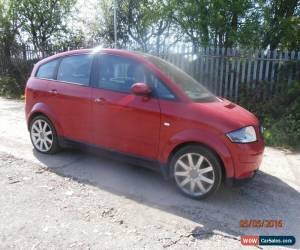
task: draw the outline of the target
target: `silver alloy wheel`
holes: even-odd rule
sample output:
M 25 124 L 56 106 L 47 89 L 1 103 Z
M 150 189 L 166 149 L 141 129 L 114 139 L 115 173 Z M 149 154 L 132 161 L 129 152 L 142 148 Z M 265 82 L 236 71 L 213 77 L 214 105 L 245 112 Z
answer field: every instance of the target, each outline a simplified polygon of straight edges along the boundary
M 194 196 L 198 196 L 203 195 L 210 191 L 213 186 L 215 182 L 215 174 L 212 165 L 208 159 L 202 155 L 198 153 L 186 153 L 179 158 L 176 162 L 174 168 L 174 172 L 175 180 L 178 185 L 182 191 L 189 195 Z
M 38 120 L 35 120 L 31 127 L 31 131 L 30 132 L 32 141 L 34 145 L 38 150 L 42 152 L 46 152 L 50 151 L 51 147 L 53 143 L 53 132 L 50 126 L 45 120 L 41 119 L 36 119 Z

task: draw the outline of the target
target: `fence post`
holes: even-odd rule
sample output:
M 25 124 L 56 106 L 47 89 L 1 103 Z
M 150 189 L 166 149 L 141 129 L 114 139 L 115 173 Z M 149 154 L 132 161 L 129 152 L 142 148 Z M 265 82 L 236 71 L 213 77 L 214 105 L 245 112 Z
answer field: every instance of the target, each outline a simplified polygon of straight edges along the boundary
M 233 48 L 231 48 L 231 52 L 230 69 L 230 77 L 229 94 L 230 98 L 234 97 L 233 96 L 233 89 L 234 79 L 235 63 L 235 56 L 236 50 Z
M 250 87 L 251 87 L 251 77 L 252 61 L 253 54 L 252 53 L 252 49 L 249 50 L 248 60 L 248 64 L 247 77 L 247 86 Z
M 259 50 L 255 49 L 254 54 L 254 61 L 253 70 L 252 83 L 251 85 L 253 85 L 250 87 L 254 88 L 256 87 L 257 75 L 257 67 L 258 51 Z
M 228 86 L 229 70 L 229 66 L 230 62 L 229 59 L 230 53 L 230 49 L 227 48 L 225 54 L 225 63 L 226 67 L 224 68 L 226 68 L 225 75 L 225 80 L 224 91 L 224 95 L 227 99 L 228 95 Z
M 262 80 L 263 72 L 264 60 L 265 62 L 264 58 L 265 60 L 264 56 L 265 58 L 264 54 L 264 50 L 261 50 L 260 49 L 258 58 L 259 62 L 259 73 L 258 82 L 260 83 Z
M 215 62 L 214 79 L 214 92 L 217 96 L 218 93 L 219 87 L 218 83 L 219 85 L 218 77 L 220 73 L 219 71 L 220 55 L 220 49 L 219 45 L 216 49 L 215 56 Z
M 271 95 L 273 95 L 273 92 L 275 88 L 275 71 L 276 63 L 277 55 L 277 51 L 275 50 L 273 50 L 271 54 L 272 64 L 271 77 L 270 81 L 271 85 Z
M 237 51 L 239 52 L 238 55 L 235 56 L 238 56 L 237 61 L 236 78 L 235 83 L 235 89 L 234 100 L 237 101 L 238 101 L 238 97 L 239 85 L 240 69 L 241 55 L 241 50 Z
M 223 46 L 221 53 L 221 73 L 220 78 L 219 95 L 222 96 L 223 96 L 224 85 L 223 84 L 224 80 L 223 82 L 224 76 L 224 60 L 226 64 L 226 57 L 225 53 L 226 53 L 225 49 Z
M 245 84 L 243 83 L 245 83 L 246 67 L 246 60 L 247 50 L 245 49 L 243 49 L 242 58 L 241 57 L 242 61 L 242 70 L 241 83 Z
M 209 59 L 210 57 L 209 64 L 209 73 L 208 71 L 209 79 L 209 87 L 210 85 L 209 89 L 213 92 L 214 92 L 213 79 L 214 62 L 214 48 L 210 47 L 209 50 Z
M 289 66 L 288 81 L 288 85 L 290 85 L 292 81 L 292 78 L 293 70 L 289 69 L 291 68 Z M 290 60 L 292 62 L 292 66 L 294 69 L 294 64 L 293 63 L 295 55 L 295 51 L 292 51 L 291 53 Z
M 267 59 L 266 64 L 265 73 L 264 80 L 265 78 L 268 82 L 269 76 L 269 71 L 270 57 L 270 50 L 268 50 L 267 53 Z

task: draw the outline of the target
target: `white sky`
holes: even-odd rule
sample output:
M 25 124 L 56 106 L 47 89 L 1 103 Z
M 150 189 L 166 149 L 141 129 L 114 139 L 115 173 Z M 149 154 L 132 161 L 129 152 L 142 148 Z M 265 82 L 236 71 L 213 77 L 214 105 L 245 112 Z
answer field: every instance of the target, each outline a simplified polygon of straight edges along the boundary
M 98 0 L 77 0 L 77 2 L 73 9 L 73 14 L 75 18 L 73 19 L 72 23 L 68 24 L 71 26 L 75 26 L 74 28 L 79 27 L 77 28 L 81 28 L 83 31 L 87 28 L 86 24 L 92 22 L 97 14 L 97 4 Z

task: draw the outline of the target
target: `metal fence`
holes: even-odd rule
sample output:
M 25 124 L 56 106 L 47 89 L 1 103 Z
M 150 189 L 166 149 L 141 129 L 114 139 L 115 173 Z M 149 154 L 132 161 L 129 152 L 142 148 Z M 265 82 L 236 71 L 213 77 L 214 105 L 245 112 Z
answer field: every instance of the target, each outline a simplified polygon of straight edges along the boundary
M 201 48 L 196 52 L 183 48 L 179 50 L 162 54 L 160 56 L 170 62 L 182 69 L 206 86 L 217 95 L 229 98 L 233 100 L 238 100 L 241 89 L 254 89 L 263 82 L 268 86 L 268 96 L 272 96 L 277 91 L 279 91 L 278 84 L 289 84 L 295 80 L 300 81 L 300 52 L 290 51 L 277 51 L 250 49 L 240 49 L 234 48 L 226 49 L 218 48 Z
M 236 101 L 239 99 L 239 95 L 242 89 L 255 89 L 264 81 L 268 86 L 268 96 L 272 96 L 278 89 L 279 84 L 289 84 L 294 80 L 300 81 L 300 52 L 290 51 L 278 51 L 250 49 L 210 47 L 212 48 L 201 48 L 196 51 L 189 47 L 175 47 L 167 52 L 161 53 L 156 55 L 174 64 L 192 76 L 216 94 Z M 0 75 L 6 73 L 9 65 L 14 65 L 18 68 L 24 71 L 28 71 L 25 77 L 27 77 L 35 62 L 49 55 L 70 49 L 74 49 L 77 47 L 67 48 L 52 48 L 43 52 L 38 51 L 31 47 L 27 46 L 23 46 L 10 55 L 10 58 L 5 57 L 3 51 L 0 51 Z

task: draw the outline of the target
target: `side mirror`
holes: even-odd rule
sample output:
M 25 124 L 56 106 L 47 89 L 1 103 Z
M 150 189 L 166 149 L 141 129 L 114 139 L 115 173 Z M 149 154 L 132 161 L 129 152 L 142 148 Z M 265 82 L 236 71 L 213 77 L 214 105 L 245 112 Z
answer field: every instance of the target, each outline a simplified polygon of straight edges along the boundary
M 131 88 L 132 93 L 134 93 L 136 95 L 145 96 L 150 94 L 151 92 L 151 88 L 145 83 L 136 83 L 132 85 Z

